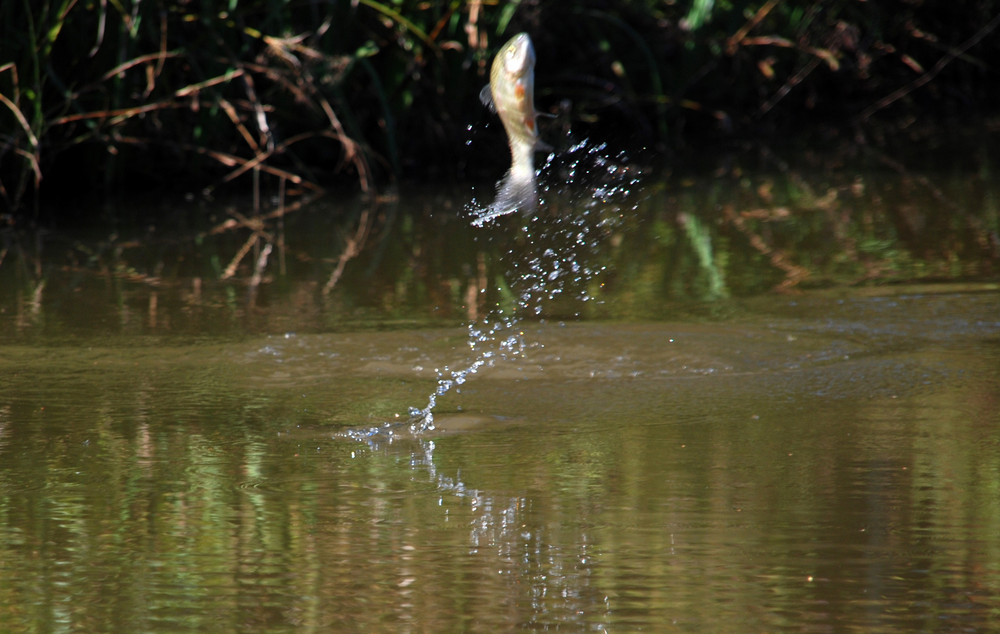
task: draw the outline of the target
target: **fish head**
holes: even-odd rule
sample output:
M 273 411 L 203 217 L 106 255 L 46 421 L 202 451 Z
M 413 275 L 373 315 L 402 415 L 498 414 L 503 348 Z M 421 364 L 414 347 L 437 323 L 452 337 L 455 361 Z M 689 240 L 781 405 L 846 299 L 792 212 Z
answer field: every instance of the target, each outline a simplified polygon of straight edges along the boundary
M 535 65 L 535 52 L 530 38 L 527 33 L 520 33 L 511 38 L 504 46 L 499 56 L 504 72 L 510 76 L 518 77 L 532 71 Z

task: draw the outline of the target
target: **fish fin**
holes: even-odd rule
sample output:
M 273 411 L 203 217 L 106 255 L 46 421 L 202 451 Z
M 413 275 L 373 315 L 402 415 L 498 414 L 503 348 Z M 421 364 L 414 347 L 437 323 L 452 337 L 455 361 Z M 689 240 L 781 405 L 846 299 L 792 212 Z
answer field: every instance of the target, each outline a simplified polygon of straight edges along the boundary
M 509 171 L 505 177 L 498 183 L 496 199 L 493 204 L 472 220 L 472 226 L 481 226 L 485 223 L 498 217 L 519 211 L 527 215 L 534 214 L 538 208 L 538 198 L 535 180 L 533 175 L 527 178 L 517 176 L 513 171 Z
M 540 139 L 536 139 L 534 147 L 534 151 L 541 152 L 550 152 L 550 153 L 555 151 L 554 147 Z
M 491 90 L 489 84 L 486 84 L 482 89 L 479 96 L 480 101 L 488 108 L 493 112 L 497 112 L 496 106 L 493 100 Z

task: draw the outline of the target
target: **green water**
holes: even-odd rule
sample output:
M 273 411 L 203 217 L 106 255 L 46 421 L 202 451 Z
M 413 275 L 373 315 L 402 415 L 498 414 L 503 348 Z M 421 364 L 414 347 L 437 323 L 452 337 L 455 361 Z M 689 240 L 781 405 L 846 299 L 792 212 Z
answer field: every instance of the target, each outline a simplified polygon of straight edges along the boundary
M 474 373 L 439 399 L 433 432 L 408 433 L 408 409 L 425 405 L 443 370 L 467 367 L 472 359 L 467 324 L 516 299 L 518 265 L 538 244 L 517 242 L 520 219 L 476 233 L 440 197 L 401 196 L 402 210 L 388 207 L 330 292 L 323 292 L 364 206 L 323 199 L 272 230 L 226 280 L 222 274 L 251 233 L 128 229 L 93 237 L 7 234 L 0 271 L 0 629 L 6 631 L 507 631 L 520 628 L 572 631 L 990 631 L 1000 619 L 1000 299 L 988 237 L 996 232 L 995 209 L 953 197 L 964 213 L 942 219 L 931 204 L 901 212 L 924 229 L 903 235 L 886 198 L 846 189 L 833 201 L 774 200 L 769 213 L 791 206 L 792 221 L 758 218 L 760 181 L 651 190 L 625 208 L 633 215 L 591 234 L 587 249 L 569 251 L 592 272 L 545 288 L 563 290 L 511 325 L 524 347 Z M 265 244 L 275 245 L 257 281 L 253 270 Z M 345 436 L 347 429 L 383 430 L 363 441 Z

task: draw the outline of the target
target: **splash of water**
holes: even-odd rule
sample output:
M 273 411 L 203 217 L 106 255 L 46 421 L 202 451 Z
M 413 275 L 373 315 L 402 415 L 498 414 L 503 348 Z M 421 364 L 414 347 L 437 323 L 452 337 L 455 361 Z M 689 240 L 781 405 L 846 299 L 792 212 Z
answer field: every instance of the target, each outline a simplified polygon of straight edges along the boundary
M 496 305 L 481 321 L 469 324 L 470 363 L 459 369 L 444 368 L 437 370 L 437 386 L 424 408 L 412 407 L 409 412 L 409 430 L 416 433 L 434 429 L 433 411 L 439 399 L 485 367 L 492 367 L 497 360 L 505 360 L 523 355 L 526 345 L 520 325 L 523 317 L 544 318 L 546 304 L 575 291 L 577 300 L 584 302 L 593 299 L 586 286 L 606 269 L 596 257 L 604 240 L 622 219 L 621 203 L 638 181 L 638 174 L 629 167 L 625 155 L 610 157 L 605 144 L 591 144 L 586 140 L 571 146 L 564 154 L 550 154 L 536 175 L 542 186 L 540 211 L 531 218 L 496 213 L 474 201 L 466 208 L 473 226 L 481 227 L 510 220 L 514 225 L 503 229 L 518 229 L 521 247 L 508 249 L 509 267 L 505 278 L 515 299 L 513 308 Z
M 539 211 L 529 218 L 514 214 L 493 214 L 490 205 L 481 205 L 474 201 L 466 207 L 472 225 L 482 229 L 477 241 L 502 236 L 508 246 L 504 259 L 508 267 L 504 275 L 505 294 L 510 301 L 498 302 L 480 319 L 468 325 L 468 361 L 456 369 L 447 366 L 436 369 L 437 385 L 423 408 L 410 407 L 406 421 L 387 422 L 380 426 L 348 430 L 342 435 L 371 444 L 384 439 L 391 443 L 403 429 L 412 436 L 435 429 L 434 410 L 442 396 L 459 388 L 482 369 L 492 367 L 495 363 L 523 356 L 529 345 L 520 326 L 525 318 L 544 320 L 548 304 L 567 296 L 581 304 L 595 299 L 587 287 L 607 269 L 600 262 L 601 248 L 619 225 L 625 211 L 624 204 L 640 176 L 623 155 L 611 156 L 605 144 L 592 144 L 585 140 L 558 154 L 550 154 L 536 175 L 541 186 Z

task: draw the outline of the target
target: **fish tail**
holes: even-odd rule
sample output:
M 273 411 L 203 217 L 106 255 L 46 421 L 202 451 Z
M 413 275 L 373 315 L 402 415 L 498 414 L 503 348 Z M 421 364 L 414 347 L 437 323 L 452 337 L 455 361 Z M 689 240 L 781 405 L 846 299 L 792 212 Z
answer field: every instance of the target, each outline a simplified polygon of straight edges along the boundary
M 498 184 L 496 200 L 481 214 L 473 222 L 473 226 L 478 226 L 497 217 L 519 211 L 527 215 L 533 214 L 537 211 L 539 202 L 534 174 L 516 171 L 512 169 Z
M 519 210 L 525 214 L 531 214 L 538 210 L 538 197 L 534 173 L 521 173 L 511 170 L 499 184 L 497 197 L 491 208 L 496 213 L 509 213 Z

